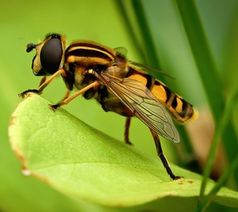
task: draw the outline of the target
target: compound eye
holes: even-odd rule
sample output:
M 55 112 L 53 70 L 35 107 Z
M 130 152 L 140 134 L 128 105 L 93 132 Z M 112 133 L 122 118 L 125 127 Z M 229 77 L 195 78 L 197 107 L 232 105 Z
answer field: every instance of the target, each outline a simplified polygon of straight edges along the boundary
M 52 74 L 56 72 L 59 68 L 60 64 L 63 54 L 62 46 L 60 38 L 56 37 L 53 37 L 45 43 L 41 50 L 40 57 L 42 68 L 43 69 L 45 73 Z

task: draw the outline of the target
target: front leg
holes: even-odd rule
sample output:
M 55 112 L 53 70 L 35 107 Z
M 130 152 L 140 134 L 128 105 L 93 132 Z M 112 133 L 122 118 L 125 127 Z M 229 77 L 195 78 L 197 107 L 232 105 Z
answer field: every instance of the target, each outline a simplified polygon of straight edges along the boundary
M 46 76 L 43 76 L 40 81 L 39 86 L 39 87 L 44 83 L 46 83 L 44 82 L 48 79 L 47 78 Z
M 62 102 L 68 98 L 70 94 L 70 90 L 67 90 L 63 98 L 56 104 L 50 104 L 49 107 L 54 111 L 61 106 L 61 102 Z
M 54 111 L 55 111 L 61 106 L 60 102 L 56 104 L 49 104 L 50 109 Z
M 40 83 L 40 87 L 39 85 L 38 89 L 30 89 L 26 90 L 19 94 L 18 95 L 23 98 L 27 96 L 26 95 L 30 92 L 36 93 L 37 94 L 41 94 L 44 89 L 57 77 L 65 72 L 63 69 L 61 69 L 59 70 L 52 75 L 47 79 L 45 76 L 41 79 Z
M 20 97 L 24 98 L 28 95 L 27 94 L 31 92 L 32 93 L 39 94 L 40 96 L 41 92 L 37 89 L 28 89 L 24 91 L 17 95 Z M 40 82 L 39 87 L 46 81 L 46 77 L 45 76 L 43 77 L 42 78 Z
M 37 89 L 28 89 L 22 92 L 23 93 L 18 94 L 20 97 L 25 98 L 27 94 L 31 92 L 32 93 L 34 93 L 40 95 L 42 91 L 43 90 Z M 45 84 L 46 79 L 47 79 L 45 75 L 44 78 L 43 76 L 39 84 L 39 89 L 40 87 L 44 82 Z
M 18 94 L 19 97 L 24 98 L 26 97 L 28 93 L 32 93 L 39 94 L 40 96 L 41 92 L 37 89 L 28 89 Z
M 84 93 L 91 88 L 94 88 L 99 86 L 101 84 L 97 81 L 94 82 L 88 85 L 80 90 L 76 91 L 73 95 L 69 96 L 69 93 L 66 93 L 65 97 L 59 102 L 56 104 L 50 105 L 50 108 L 54 111 L 63 105 L 66 105 L 67 104 L 80 95 Z

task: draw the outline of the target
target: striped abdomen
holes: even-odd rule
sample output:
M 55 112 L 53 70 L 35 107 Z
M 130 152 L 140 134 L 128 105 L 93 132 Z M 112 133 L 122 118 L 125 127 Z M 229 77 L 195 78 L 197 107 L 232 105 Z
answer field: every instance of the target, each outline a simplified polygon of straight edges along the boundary
M 165 104 L 165 105 L 171 113 L 172 115 L 178 122 L 183 123 L 191 119 L 192 119 L 196 118 L 197 114 L 197 111 L 193 108 L 192 104 L 189 103 L 180 96 L 177 94 L 173 92 L 165 85 L 161 82 L 157 80 L 156 79 L 151 89 L 151 91 L 154 95 L 156 97 L 163 103 Z
M 196 118 L 197 114 L 197 112 L 190 103 L 189 103 L 180 96 L 175 93 L 172 91 L 164 84 L 158 80 L 154 79 L 152 76 L 134 69 L 131 66 L 127 77 L 140 81 L 147 86 L 155 97 L 159 99 L 161 103 L 163 103 L 165 106 L 169 111 L 175 120 L 176 120 L 181 123 L 184 123 L 189 120 Z

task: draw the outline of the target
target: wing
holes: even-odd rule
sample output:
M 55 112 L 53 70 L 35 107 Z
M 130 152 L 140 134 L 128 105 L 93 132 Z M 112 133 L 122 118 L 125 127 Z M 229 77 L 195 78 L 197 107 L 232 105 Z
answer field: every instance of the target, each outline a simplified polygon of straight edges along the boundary
M 149 73 L 156 77 L 159 75 L 162 75 L 169 78 L 174 80 L 175 78 L 171 76 L 165 72 L 153 67 L 146 65 L 136 62 L 130 60 L 128 61 L 130 65 L 133 65 L 131 66 L 140 70 L 142 70 L 147 73 Z
M 159 74 L 165 76 L 172 79 L 176 79 L 175 78 L 164 72 L 153 67 L 139 63 L 134 61 L 128 60 L 129 64 L 135 68 L 139 68 L 139 69 L 151 74 L 155 76 L 156 78 L 158 75 Z M 127 49 L 123 47 L 117 47 L 113 49 L 118 53 L 116 54 L 118 54 L 126 58 L 127 58 Z
M 123 47 L 117 47 L 113 49 L 118 53 L 116 54 L 118 54 L 126 58 L 127 54 L 127 49 Z
M 122 78 L 124 79 L 114 77 L 108 74 L 102 72 L 100 73 L 96 73 L 96 76 L 109 90 L 112 93 L 122 101 L 135 115 L 137 117 L 147 125 L 151 129 L 156 132 L 163 137 L 169 140 L 173 141 L 177 143 L 180 139 L 177 130 L 174 125 L 172 119 L 168 113 L 164 106 L 158 99 L 154 97 L 150 90 L 146 88 L 146 86 L 139 81 L 127 78 Z

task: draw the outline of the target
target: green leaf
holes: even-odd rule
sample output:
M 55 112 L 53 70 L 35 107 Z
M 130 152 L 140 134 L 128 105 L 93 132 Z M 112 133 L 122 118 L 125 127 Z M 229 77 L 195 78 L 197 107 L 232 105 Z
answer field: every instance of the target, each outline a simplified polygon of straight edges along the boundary
M 172 168 L 176 174 L 185 177 L 179 180 L 171 181 L 160 161 L 149 158 L 138 152 L 135 148 L 122 143 L 89 126 L 71 115 L 61 108 L 55 112 L 49 109 L 47 101 L 37 95 L 29 95 L 17 108 L 12 116 L 9 131 L 10 140 L 12 147 L 22 164 L 25 173 L 36 177 L 61 192 L 75 199 L 82 199 L 108 206 L 119 206 L 123 207 L 137 205 L 166 197 L 198 197 L 201 181 L 201 176 L 172 165 Z M 227 188 L 222 188 L 219 193 L 215 196 L 214 200 L 219 203 L 230 206 L 238 207 L 238 193 Z M 206 193 L 213 187 L 214 181 L 208 181 Z

